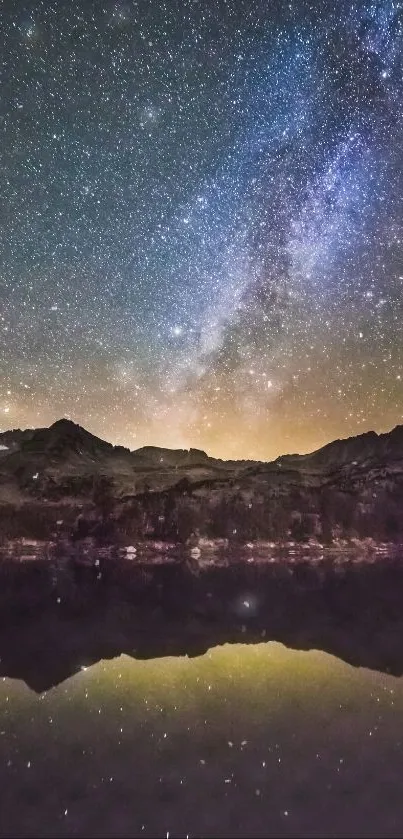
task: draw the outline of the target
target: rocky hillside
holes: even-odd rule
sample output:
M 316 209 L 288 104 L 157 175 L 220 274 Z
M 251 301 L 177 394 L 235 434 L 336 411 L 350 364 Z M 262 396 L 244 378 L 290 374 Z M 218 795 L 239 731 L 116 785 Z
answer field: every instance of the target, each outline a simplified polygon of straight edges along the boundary
M 47 539 L 56 537 L 81 538 L 92 536 L 101 540 L 133 541 L 143 539 L 196 543 L 199 538 L 224 539 L 235 542 L 315 539 L 326 544 L 333 540 L 369 537 L 398 542 L 403 538 L 403 425 L 385 434 L 369 433 L 345 440 L 337 440 L 309 455 L 286 455 L 270 463 L 218 460 L 197 449 L 175 450 L 146 447 L 133 452 L 103 441 L 69 420 L 62 419 L 48 428 L 24 431 L 14 430 L 0 434 L 0 536 L 4 539 L 24 536 Z

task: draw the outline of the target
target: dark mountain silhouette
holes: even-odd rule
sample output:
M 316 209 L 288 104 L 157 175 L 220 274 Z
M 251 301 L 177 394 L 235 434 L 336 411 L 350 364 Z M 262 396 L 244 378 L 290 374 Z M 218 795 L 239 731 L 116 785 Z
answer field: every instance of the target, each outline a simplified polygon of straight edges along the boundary
M 204 451 L 192 448 L 188 450 L 174 450 L 150 446 L 145 446 L 133 452 L 133 457 L 139 462 L 141 461 L 149 465 L 154 465 L 158 466 L 162 463 L 173 467 L 181 465 L 186 466 L 204 465 L 213 459 L 208 456 Z
M 288 466 L 292 465 L 298 468 L 309 468 L 326 469 L 339 468 L 344 465 L 368 464 L 389 459 L 395 459 L 399 460 L 403 458 L 403 426 L 396 426 L 392 431 L 378 435 L 373 430 L 357 436 L 331 442 L 320 449 L 306 455 L 288 455 L 278 458 L 276 463 Z
M 77 424 L 67 419 L 62 419 L 57 421 L 48 428 L 42 428 L 25 432 L 10 432 L 14 435 L 13 446 L 13 451 L 27 457 L 31 456 L 53 458 L 68 459 L 78 455 L 82 457 L 91 456 L 96 457 L 111 453 L 115 450 L 112 445 L 96 437 Z M 0 435 L 0 442 L 7 446 L 7 437 L 8 431 Z
M 116 540 L 154 539 L 178 542 L 189 540 L 225 538 L 230 541 L 285 540 L 331 542 L 338 539 L 370 538 L 397 542 L 403 538 L 403 425 L 383 435 L 370 432 L 344 440 L 337 440 L 308 455 L 285 455 L 270 463 L 218 460 L 197 449 L 173 450 L 149 446 L 133 451 L 103 441 L 70 420 L 62 419 L 47 428 L 23 431 L 16 430 L 0 433 L 0 536 L 7 538 L 26 536 L 48 539 L 57 532 L 65 535 Z

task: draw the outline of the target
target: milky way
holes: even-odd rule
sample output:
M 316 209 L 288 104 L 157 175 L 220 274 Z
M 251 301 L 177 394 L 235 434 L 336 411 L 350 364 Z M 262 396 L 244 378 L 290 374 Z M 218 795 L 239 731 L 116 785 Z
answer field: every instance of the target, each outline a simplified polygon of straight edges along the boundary
M 248 2 L 70 2 L 15 2 L 1 6 L 0 197 L 1 219 L 0 279 L 1 283 L 0 423 L 3 428 L 45 425 L 65 414 L 99 435 L 134 448 L 147 443 L 205 449 L 218 456 L 271 458 L 284 451 L 308 451 L 335 437 L 388 428 L 403 421 L 403 4 L 392 0 L 380 2 Z

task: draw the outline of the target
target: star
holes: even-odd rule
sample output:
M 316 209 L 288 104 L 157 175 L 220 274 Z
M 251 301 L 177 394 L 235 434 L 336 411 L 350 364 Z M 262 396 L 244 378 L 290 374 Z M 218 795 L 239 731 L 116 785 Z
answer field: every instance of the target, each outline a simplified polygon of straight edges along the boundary
M 34 4 L 28 13 L 23 0 L 17 0 L 1 19 L 4 92 L 0 105 L 3 242 L 0 260 L 0 374 L 3 385 L 3 422 L 22 427 L 45 426 L 64 414 L 114 443 L 202 448 L 219 457 L 271 459 L 285 452 L 314 450 L 328 441 L 371 429 L 384 432 L 401 420 L 403 405 L 399 378 L 403 366 L 401 249 L 403 240 L 401 196 L 403 190 L 402 37 L 401 9 L 396 0 L 275 4 L 229 0 L 219 20 L 211 2 L 153 5 L 145 15 L 136 3 L 88 4 Z

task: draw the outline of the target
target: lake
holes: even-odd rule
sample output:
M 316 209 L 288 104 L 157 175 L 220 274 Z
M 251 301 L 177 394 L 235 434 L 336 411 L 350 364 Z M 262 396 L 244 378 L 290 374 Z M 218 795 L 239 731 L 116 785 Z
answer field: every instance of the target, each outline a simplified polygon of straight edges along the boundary
M 403 836 L 403 798 L 400 787 L 403 770 L 403 681 L 390 673 L 403 671 L 401 602 L 403 592 L 401 564 L 393 563 L 321 575 L 308 569 L 297 579 L 280 568 L 261 571 L 245 568 L 208 573 L 206 578 L 174 574 L 156 578 L 121 564 L 105 572 L 50 567 L 40 563 L 0 569 L 0 715 L 0 783 L 1 787 L 0 834 L 4 836 L 262 837 L 269 836 Z

